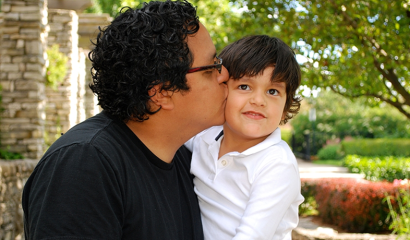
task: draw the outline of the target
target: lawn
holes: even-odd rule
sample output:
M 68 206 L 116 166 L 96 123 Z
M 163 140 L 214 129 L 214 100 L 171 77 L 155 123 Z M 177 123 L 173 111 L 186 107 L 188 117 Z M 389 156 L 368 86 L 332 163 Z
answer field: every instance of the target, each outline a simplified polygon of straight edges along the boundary
M 343 160 L 316 160 L 312 161 L 312 163 L 317 164 L 324 165 L 341 166 L 343 165 Z

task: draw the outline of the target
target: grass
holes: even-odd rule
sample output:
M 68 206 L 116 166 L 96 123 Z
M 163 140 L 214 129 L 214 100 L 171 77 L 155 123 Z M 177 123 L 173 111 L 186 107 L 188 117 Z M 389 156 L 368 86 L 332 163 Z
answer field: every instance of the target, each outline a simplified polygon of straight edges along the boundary
M 312 161 L 312 163 L 317 164 L 324 165 L 341 166 L 343 165 L 343 160 L 316 160 Z

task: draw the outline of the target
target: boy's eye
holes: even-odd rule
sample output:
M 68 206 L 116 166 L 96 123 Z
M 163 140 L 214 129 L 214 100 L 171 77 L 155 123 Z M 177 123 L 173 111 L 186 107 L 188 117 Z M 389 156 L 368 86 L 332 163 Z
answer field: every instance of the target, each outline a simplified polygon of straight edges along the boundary
M 249 90 L 249 86 L 247 85 L 239 85 L 238 89 L 239 88 L 241 90 Z
M 268 92 L 268 94 L 273 95 L 277 95 L 279 92 L 275 89 L 269 89 Z

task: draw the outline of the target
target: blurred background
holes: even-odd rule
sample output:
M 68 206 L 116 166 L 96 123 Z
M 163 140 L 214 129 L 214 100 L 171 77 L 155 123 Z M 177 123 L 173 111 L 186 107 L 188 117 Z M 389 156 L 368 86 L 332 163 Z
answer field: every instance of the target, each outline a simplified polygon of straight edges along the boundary
M 298 93 L 304 98 L 302 110 L 288 125 L 282 127 L 283 136 L 298 156 L 306 160 L 316 160 L 320 150 L 329 145 L 338 145 L 344 140 L 363 138 L 401 139 L 410 137 L 410 15 L 410 1 L 388 1 L 325 0 L 299 1 L 287 0 L 221 1 L 192 0 L 192 4 L 198 7 L 198 15 L 210 33 L 218 51 L 228 44 L 246 35 L 263 34 L 278 37 L 292 47 L 302 68 L 302 85 Z M 84 11 L 96 13 L 108 13 L 114 17 L 123 6 L 136 7 L 144 1 L 122 0 L 93 0 L 93 5 Z M 342 156 L 326 157 L 322 154 L 320 158 L 339 158 Z
M 306 200 L 300 207 L 301 216 L 318 216 L 322 221 L 335 225 L 344 231 L 374 233 L 394 233 L 407 237 L 410 231 L 410 193 L 409 189 L 410 165 L 410 0 L 237 0 L 191 0 L 192 4 L 196 6 L 200 20 L 207 28 L 219 52 L 224 46 L 247 35 L 262 34 L 278 37 L 293 48 L 302 70 L 302 85 L 297 92 L 303 99 L 300 113 L 285 125 L 281 126 L 283 139 L 288 143 L 300 161 L 328 166 L 342 167 L 352 174 L 363 174 L 363 179 L 302 179 L 302 192 Z M 92 95 L 87 87 L 89 79 L 87 56 L 91 39 L 95 39 L 96 27 L 108 24 L 124 6 L 136 7 L 144 1 L 122 0 L 19 0 L 0 0 L 1 11 L 0 16 L 0 79 L 2 90 L 1 140 L 0 159 L 0 187 L 0 239 L 20 239 L 22 231 L 21 188 L 45 148 L 51 144 L 65 131 L 76 123 L 98 112 Z M 4 161 L 17 159 L 15 165 Z M 47 87 L 39 87 L 38 82 L 42 82 Z M 25 56 L 36 57 L 27 60 Z

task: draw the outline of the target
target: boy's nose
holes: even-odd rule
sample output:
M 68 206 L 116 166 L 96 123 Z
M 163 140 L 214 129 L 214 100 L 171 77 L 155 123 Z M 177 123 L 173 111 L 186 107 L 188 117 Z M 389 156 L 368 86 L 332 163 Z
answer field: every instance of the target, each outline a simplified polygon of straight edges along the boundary
M 266 104 L 266 103 L 265 99 L 261 93 L 255 93 L 250 99 L 250 103 L 258 106 L 265 106 Z

